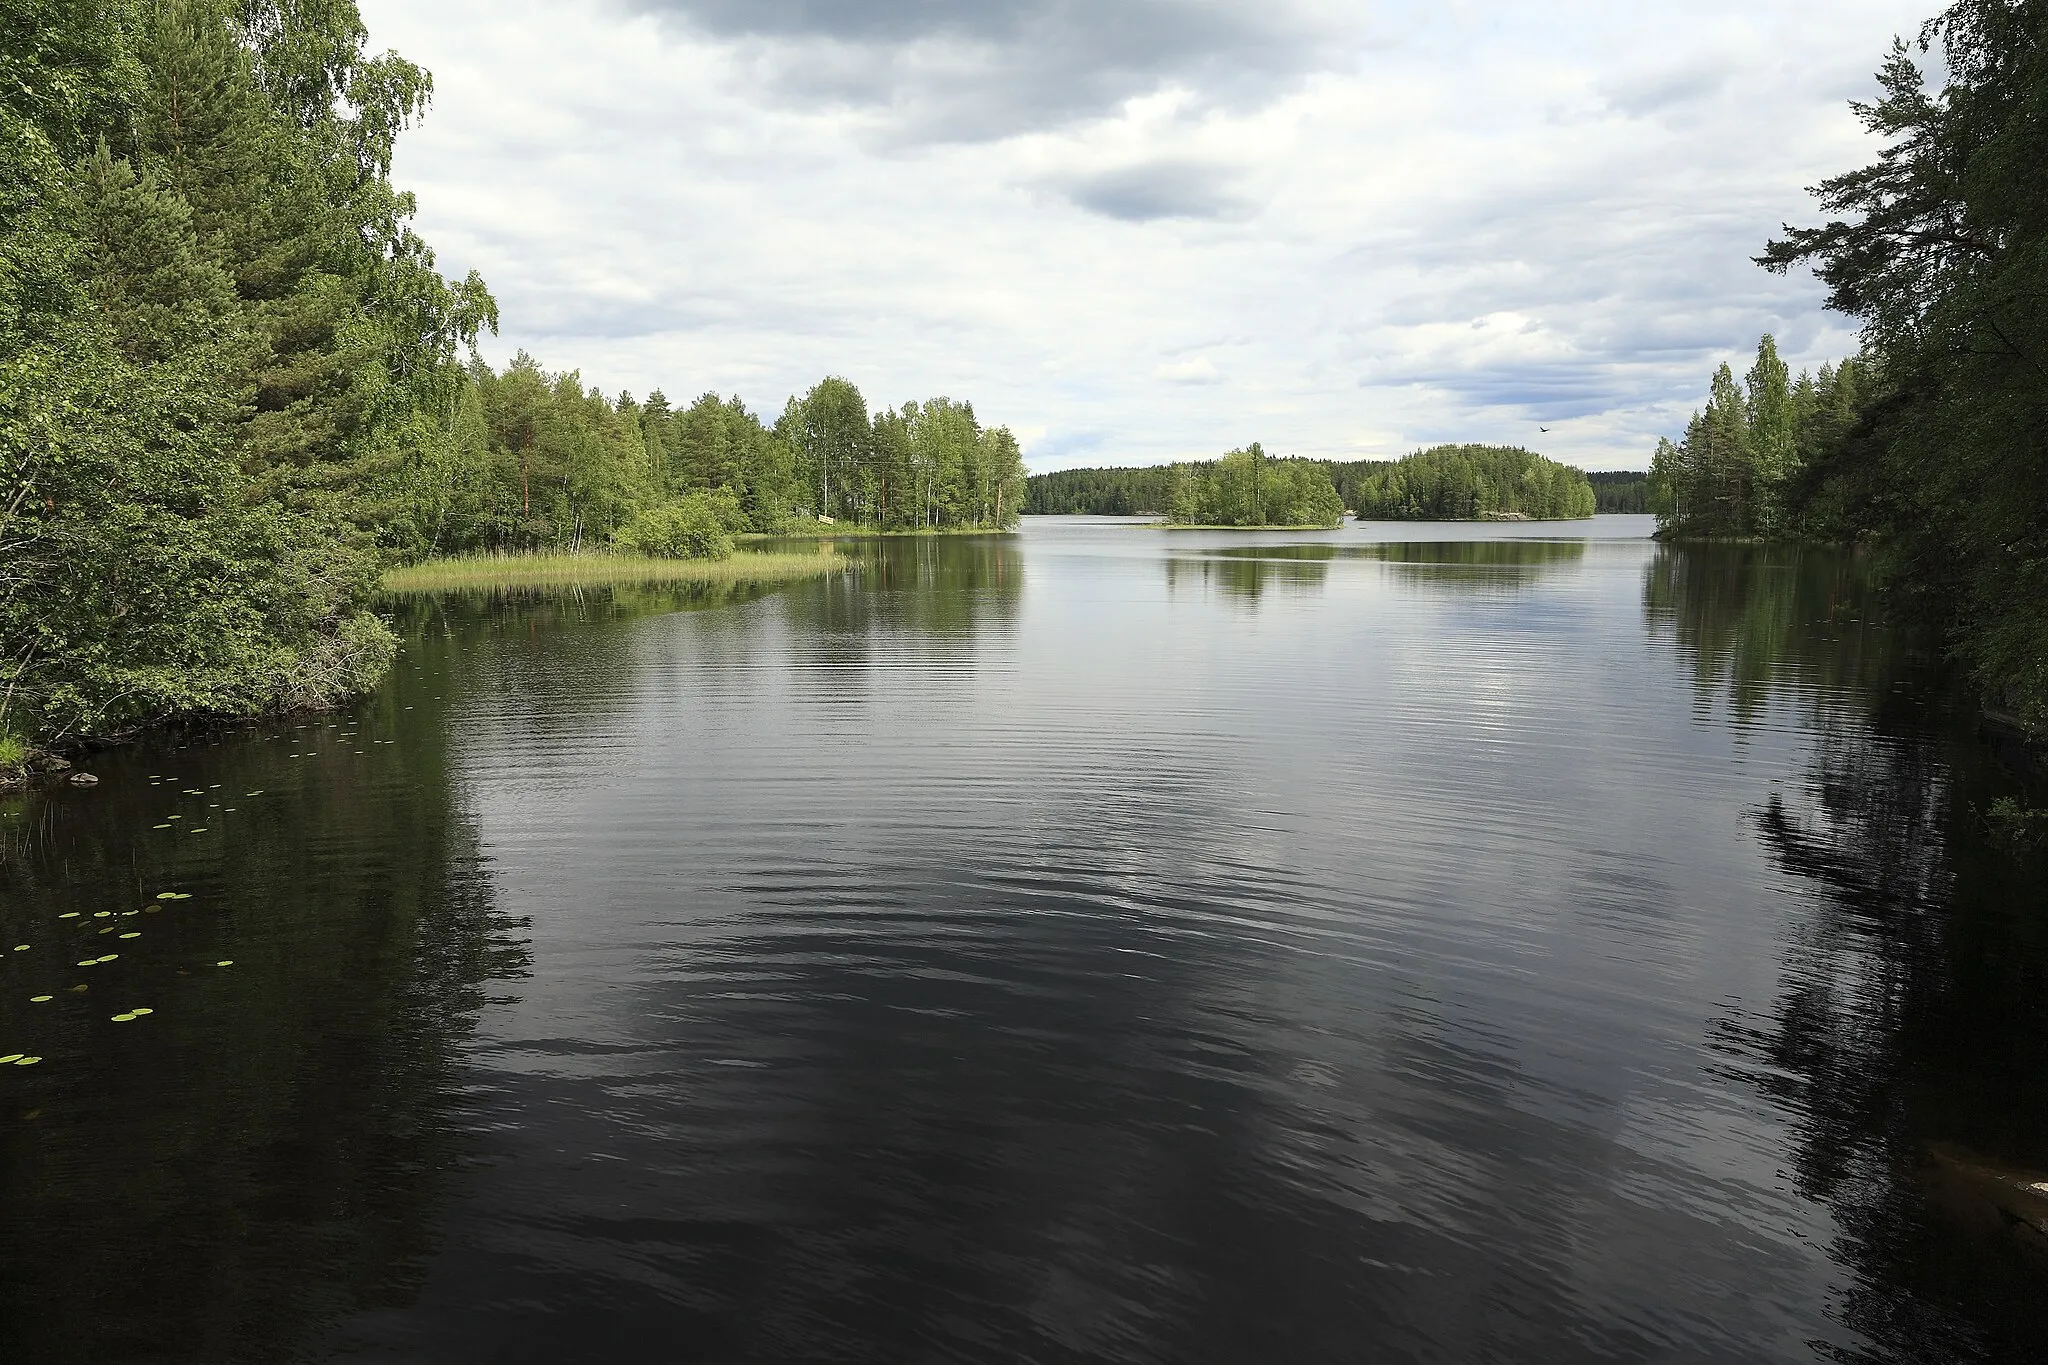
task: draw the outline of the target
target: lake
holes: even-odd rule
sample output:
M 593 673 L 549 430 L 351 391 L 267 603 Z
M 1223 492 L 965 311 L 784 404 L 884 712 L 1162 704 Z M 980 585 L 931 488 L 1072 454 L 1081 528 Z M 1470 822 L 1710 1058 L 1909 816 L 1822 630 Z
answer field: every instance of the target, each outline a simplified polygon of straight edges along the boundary
M 1926 644 L 1881 623 L 1860 557 L 1820 548 L 1658 547 L 1645 517 L 1584 524 L 1351 526 L 1326 534 L 1171 532 L 1103 519 L 1031 518 L 1019 536 L 843 543 L 856 567 L 824 581 L 710 598 L 670 587 L 392 601 L 406 647 L 388 684 L 351 713 L 95 754 L 100 786 L 0 798 L 0 1050 L 43 1060 L 0 1069 L 0 1359 L 25 1362 L 905 1362 L 2022 1361 L 2048 1341 L 2045 1241 L 1983 1191 L 2048 1171 L 2048 877 L 1986 812 L 2028 792 Z

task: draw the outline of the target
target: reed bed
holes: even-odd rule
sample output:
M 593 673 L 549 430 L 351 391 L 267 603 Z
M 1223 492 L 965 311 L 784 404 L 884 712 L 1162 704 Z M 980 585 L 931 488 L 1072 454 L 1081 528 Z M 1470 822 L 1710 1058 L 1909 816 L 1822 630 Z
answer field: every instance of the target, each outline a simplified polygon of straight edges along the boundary
M 543 586 L 590 586 L 645 583 L 687 583 L 713 585 L 771 584 L 821 576 L 845 568 L 847 560 L 838 554 L 741 552 L 719 560 L 690 560 L 598 552 L 574 554 L 480 555 L 432 559 L 386 572 L 381 584 L 385 590 L 399 594 Z

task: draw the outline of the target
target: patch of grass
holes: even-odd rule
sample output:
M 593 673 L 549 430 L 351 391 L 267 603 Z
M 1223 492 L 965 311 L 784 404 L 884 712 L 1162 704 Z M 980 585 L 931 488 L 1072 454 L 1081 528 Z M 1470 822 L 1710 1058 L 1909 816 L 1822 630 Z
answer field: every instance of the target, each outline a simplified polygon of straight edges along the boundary
M 434 559 L 386 572 L 382 587 L 393 593 L 421 593 L 540 586 L 592 586 L 647 583 L 686 583 L 716 585 L 767 584 L 822 576 L 846 567 L 845 558 L 829 553 L 738 553 L 722 559 L 674 559 L 611 553 L 488 555 Z

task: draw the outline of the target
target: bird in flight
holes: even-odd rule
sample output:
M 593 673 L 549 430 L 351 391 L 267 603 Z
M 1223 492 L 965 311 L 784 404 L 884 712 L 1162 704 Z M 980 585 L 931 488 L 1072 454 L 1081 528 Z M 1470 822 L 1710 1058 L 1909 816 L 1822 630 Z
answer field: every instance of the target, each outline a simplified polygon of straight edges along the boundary
M 1547 427 L 1539 426 L 1539 432 L 1548 433 L 1550 429 Z

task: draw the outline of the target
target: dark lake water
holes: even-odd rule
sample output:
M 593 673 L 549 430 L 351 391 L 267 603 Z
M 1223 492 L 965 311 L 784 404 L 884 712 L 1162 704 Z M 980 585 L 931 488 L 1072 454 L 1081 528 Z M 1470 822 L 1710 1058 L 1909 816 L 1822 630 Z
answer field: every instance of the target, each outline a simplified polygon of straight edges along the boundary
M 0 1049 L 43 1059 L 0 1069 L 0 1360 L 11 1362 L 895 1362 L 2040 1361 L 2048 1350 L 2048 1261 L 2040 1234 L 1990 1192 L 2048 1178 L 2048 906 L 2041 855 L 2010 850 L 1986 812 L 2026 791 L 1925 649 L 1879 622 L 1856 557 L 1821 549 L 1660 549 L 1640 518 L 1578 526 L 1349 528 L 1326 536 L 1173 533 L 1089 520 L 1035 519 L 1019 537 L 865 544 L 845 576 L 719 602 L 669 588 L 394 602 L 407 647 L 388 686 L 350 715 L 96 755 L 100 787 L 0 798 Z

